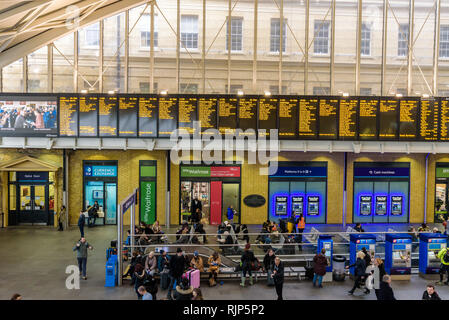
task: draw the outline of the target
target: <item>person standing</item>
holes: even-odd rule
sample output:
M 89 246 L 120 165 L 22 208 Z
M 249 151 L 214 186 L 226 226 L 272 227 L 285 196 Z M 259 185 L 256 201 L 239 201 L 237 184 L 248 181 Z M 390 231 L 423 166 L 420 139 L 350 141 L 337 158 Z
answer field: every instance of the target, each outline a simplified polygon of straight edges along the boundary
M 252 270 L 253 265 L 256 261 L 254 254 L 250 249 L 251 246 L 248 242 L 245 246 L 245 249 L 241 257 L 242 267 L 241 286 L 244 287 L 245 285 L 245 278 L 247 272 L 249 276 L 249 281 L 250 285 L 253 285 Z
M 356 288 L 360 288 L 361 282 L 362 284 L 362 279 L 365 275 L 366 269 L 366 263 L 364 259 L 365 254 L 361 251 L 360 250 L 357 254 L 357 258 L 355 263 L 351 265 L 346 267 L 347 269 L 353 267 L 355 267 L 354 275 L 355 277 L 354 285 L 352 289 L 348 292 L 351 296 L 353 294 Z M 370 293 L 369 289 L 366 288 L 364 292 L 366 294 Z
M 195 216 L 197 215 L 197 209 L 199 209 L 199 211 L 202 211 L 202 204 L 200 200 L 196 197 L 192 200 L 191 205 L 191 219 Z
M 432 284 L 428 284 L 426 289 L 423 294 L 422 299 L 423 300 L 441 300 L 441 299 L 438 294 L 435 290 L 435 288 Z
M 282 294 L 284 278 L 284 267 L 283 263 L 280 259 L 279 257 L 275 257 L 275 262 L 273 266 L 273 272 L 271 276 L 273 277 L 276 291 L 278 297 L 277 300 L 283 300 Z
M 396 300 L 392 289 L 390 285 L 391 283 L 391 278 L 388 274 L 384 275 L 380 284 L 380 287 L 378 295 L 378 300 Z
M 181 282 L 180 281 L 186 265 L 188 264 L 181 248 L 177 248 L 176 255 L 171 258 L 170 261 L 169 273 L 170 281 L 168 289 L 167 297 L 169 300 L 173 300 L 172 294 L 173 286 L 175 285 L 175 281 L 178 286 Z
M 65 219 L 66 211 L 66 207 L 63 205 L 62 204 L 58 217 L 58 231 L 63 231 L 63 227 Z
M 296 225 L 298 234 L 297 238 L 297 242 L 301 244 L 302 242 L 302 234 L 305 228 L 305 219 L 303 214 L 302 213 L 297 217 L 296 221 Z M 302 246 L 300 245 L 299 244 L 298 248 L 301 252 L 302 250 Z
M 81 210 L 80 215 L 78 221 L 78 226 L 81 234 L 81 238 L 85 237 L 84 236 L 85 217 L 84 213 Z
M 272 282 L 271 274 L 272 274 L 274 262 L 276 257 L 273 249 L 271 248 L 270 248 L 264 258 L 263 262 L 264 272 L 268 273 L 267 274 L 267 284 L 270 286 L 274 285 L 274 282 Z
M 81 237 L 81 238 L 77 243 L 73 249 L 73 251 L 77 251 L 77 257 L 80 274 L 82 273 L 82 278 L 87 281 L 87 265 L 88 249 L 93 251 L 93 247 L 88 243 L 84 237 Z
M 447 248 L 443 248 L 438 252 L 437 256 L 440 260 L 441 264 L 440 265 L 440 270 L 439 272 L 440 280 L 437 284 L 443 284 L 444 275 L 445 274 L 447 274 L 447 279 L 445 283 L 444 281 L 444 284 L 448 285 L 449 283 L 449 249 Z
M 318 279 L 318 287 L 322 289 L 322 281 L 323 277 L 326 273 L 326 268 L 328 265 L 327 259 L 325 256 L 326 251 L 323 247 L 320 253 L 315 255 L 314 259 L 313 257 L 314 267 L 313 287 L 316 287 L 316 282 Z
M 234 216 L 235 212 L 232 205 L 230 205 L 227 209 L 227 220 L 232 223 L 233 221 Z

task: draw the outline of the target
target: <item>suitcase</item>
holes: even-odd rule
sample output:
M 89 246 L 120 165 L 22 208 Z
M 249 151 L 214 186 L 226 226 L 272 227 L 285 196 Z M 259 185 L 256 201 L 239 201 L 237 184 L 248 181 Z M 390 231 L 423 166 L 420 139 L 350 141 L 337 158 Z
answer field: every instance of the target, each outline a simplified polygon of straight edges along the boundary
M 187 278 L 189 281 L 190 285 L 194 288 L 199 288 L 200 286 L 200 271 L 196 269 L 192 270 L 189 270 L 183 274 L 183 278 Z
M 167 272 L 162 272 L 161 275 L 161 288 L 164 290 L 168 289 L 170 281 L 169 277 L 169 273 Z

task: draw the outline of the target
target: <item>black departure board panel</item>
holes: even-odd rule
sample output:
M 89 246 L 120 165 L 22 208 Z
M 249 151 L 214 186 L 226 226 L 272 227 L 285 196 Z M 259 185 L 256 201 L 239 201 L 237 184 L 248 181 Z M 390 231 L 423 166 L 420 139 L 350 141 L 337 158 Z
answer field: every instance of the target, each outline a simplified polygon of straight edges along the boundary
M 438 101 L 433 99 L 429 100 L 429 99 L 423 100 L 425 99 L 421 100 L 420 113 L 420 124 L 419 128 L 420 134 L 420 138 L 425 141 L 436 141 L 438 138 Z
M 319 101 L 319 138 L 326 140 L 332 140 L 337 138 L 337 118 L 339 98 L 321 98 Z
M 96 137 L 98 134 L 98 96 L 81 96 L 79 99 L 79 135 L 82 137 Z
M 198 120 L 197 103 L 197 97 L 179 97 L 178 102 L 178 129 L 184 130 L 190 134 L 194 134 L 194 130 L 193 122 Z
M 376 98 L 359 98 L 359 123 L 358 136 L 360 140 L 376 140 L 378 135 L 377 130 L 378 108 L 379 104 L 379 100 Z
M 405 140 L 413 140 L 417 139 L 419 119 L 418 120 L 419 110 L 419 100 L 416 98 L 404 98 L 406 99 L 401 99 L 399 105 L 400 105 L 399 134 L 399 138 Z
M 158 109 L 158 96 L 141 96 L 139 99 L 139 137 L 157 137 Z
M 242 132 L 241 135 L 250 136 L 255 136 L 257 129 L 257 111 L 258 97 L 246 97 L 244 98 L 240 98 L 238 104 L 238 112 L 239 128 L 243 130 L 249 132 Z
M 381 98 L 379 104 L 379 140 L 396 140 L 398 136 L 398 100 L 391 98 Z
M 339 121 L 339 138 L 342 140 L 348 139 L 349 140 L 355 140 L 357 136 L 357 117 L 358 103 L 358 99 L 350 98 L 340 100 Z
M 319 105 L 319 97 L 305 97 L 299 99 L 299 118 L 298 135 L 300 139 L 304 139 L 317 138 L 318 133 L 317 128 L 317 124 Z
M 440 110 L 439 129 L 439 140 L 444 141 L 449 141 L 449 97 L 445 97 L 447 98 L 441 98 L 440 103 Z
M 268 137 L 270 136 L 270 129 L 277 128 L 277 121 L 278 99 L 276 98 L 259 98 L 258 124 L 259 132 L 259 136 L 263 136 Z
M 217 129 L 217 105 L 218 99 L 215 97 L 198 97 L 198 120 L 200 121 L 201 129 L 201 134 L 208 134 L 206 133 L 213 134 L 211 130 L 207 131 L 209 129 Z
M 139 98 L 136 96 L 119 96 L 119 137 L 136 137 L 138 133 L 137 123 L 137 119 L 139 103 Z
M 75 95 L 71 96 L 66 96 L 64 95 L 59 97 L 59 135 L 62 137 L 78 137 L 78 105 L 79 97 Z
M 177 97 L 160 97 L 159 100 L 159 137 L 169 137 L 176 130 L 177 126 Z
M 116 137 L 118 132 L 117 127 L 117 96 L 101 96 L 98 98 L 99 102 L 99 133 L 100 137 Z
M 296 137 L 297 126 L 296 125 L 298 114 L 298 98 L 280 98 L 279 101 L 278 115 L 279 119 L 279 139 L 295 139 Z
M 218 128 L 219 132 L 223 135 L 227 133 L 234 134 L 237 127 L 237 109 L 238 99 L 229 97 L 220 97 L 218 100 L 218 108 L 219 112 L 218 123 Z

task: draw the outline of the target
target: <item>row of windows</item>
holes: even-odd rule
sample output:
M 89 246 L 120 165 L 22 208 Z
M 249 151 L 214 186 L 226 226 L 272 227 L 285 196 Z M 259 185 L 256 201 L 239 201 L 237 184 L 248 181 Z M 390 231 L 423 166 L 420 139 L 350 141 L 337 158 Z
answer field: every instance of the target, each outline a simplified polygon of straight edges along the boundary
M 198 16 L 192 15 L 181 15 L 181 47 L 189 49 L 198 49 Z M 329 54 L 330 34 L 330 21 L 314 21 L 314 45 L 313 52 L 316 54 Z M 231 51 L 243 51 L 243 18 L 239 17 L 231 17 Z M 270 52 L 280 52 L 280 18 L 271 18 L 270 35 Z M 408 52 L 409 24 L 400 24 L 398 32 L 398 48 L 397 55 L 401 57 L 407 56 Z M 361 33 L 361 55 L 366 56 L 371 56 L 371 47 L 372 25 L 363 22 Z M 141 17 L 140 26 L 140 30 L 141 48 L 150 48 L 150 14 L 145 14 Z M 440 32 L 440 47 L 439 56 L 445 58 L 449 58 L 449 25 L 441 25 Z M 99 24 L 97 23 L 86 27 L 85 36 L 86 46 L 95 47 L 99 45 Z M 282 51 L 286 52 L 286 45 L 287 25 L 284 21 L 282 35 Z M 154 47 L 158 47 L 157 16 L 155 14 L 154 25 Z M 229 50 L 228 37 L 228 26 L 226 29 L 226 50 Z

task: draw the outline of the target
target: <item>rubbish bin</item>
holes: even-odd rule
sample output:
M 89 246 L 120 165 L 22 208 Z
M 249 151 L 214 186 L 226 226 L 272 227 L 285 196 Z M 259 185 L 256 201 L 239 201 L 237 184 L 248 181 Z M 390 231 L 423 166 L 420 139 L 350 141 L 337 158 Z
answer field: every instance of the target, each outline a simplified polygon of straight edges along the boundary
M 117 255 L 111 255 L 106 264 L 105 269 L 105 287 L 115 287 L 118 279 L 118 266 Z
M 334 255 L 333 258 L 333 280 L 336 281 L 344 281 L 345 279 L 345 263 L 346 259 L 344 256 L 338 255 Z

